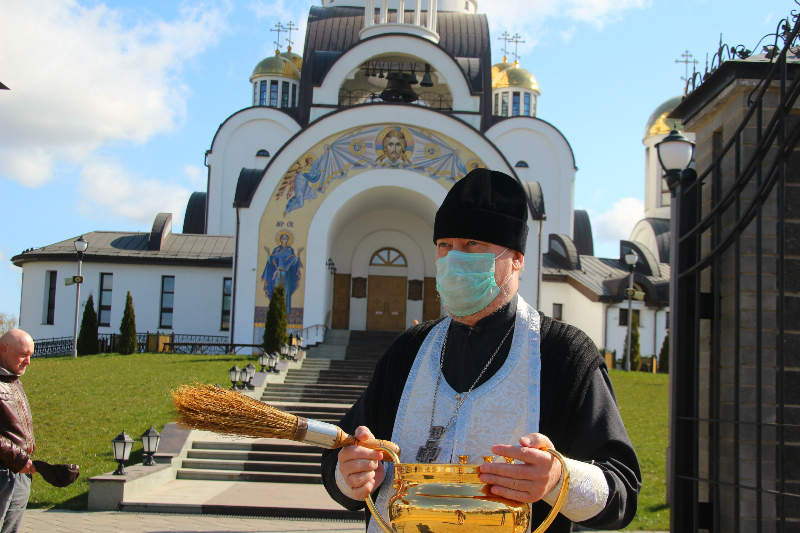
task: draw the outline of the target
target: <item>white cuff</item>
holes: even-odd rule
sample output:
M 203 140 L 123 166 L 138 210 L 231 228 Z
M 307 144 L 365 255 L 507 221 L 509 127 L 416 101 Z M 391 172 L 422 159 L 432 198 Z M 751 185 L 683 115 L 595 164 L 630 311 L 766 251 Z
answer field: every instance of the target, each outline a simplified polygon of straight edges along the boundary
M 596 465 L 566 458 L 570 473 L 570 480 L 567 494 L 560 513 L 573 522 L 581 522 L 589 519 L 600 513 L 605 507 L 609 493 L 608 483 L 602 470 Z M 562 484 L 562 479 L 543 499 L 550 505 L 554 505 Z
M 338 460 L 335 471 L 335 478 L 337 486 L 342 493 L 347 497 L 354 500 L 357 500 L 353 493 L 352 489 L 347 485 L 342 474 L 340 470 L 340 465 Z

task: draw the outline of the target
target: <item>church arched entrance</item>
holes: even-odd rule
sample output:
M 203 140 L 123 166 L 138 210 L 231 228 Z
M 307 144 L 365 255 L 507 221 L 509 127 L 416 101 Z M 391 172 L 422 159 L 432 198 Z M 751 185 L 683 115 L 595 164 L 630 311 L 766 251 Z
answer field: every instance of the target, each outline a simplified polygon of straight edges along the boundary
M 366 329 L 376 331 L 403 331 L 406 327 L 408 271 L 408 263 L 404 254 L 395 248 L 385 247 L 373 253 L 369 263 L 369 275 L 367 285 L 367 306 Z

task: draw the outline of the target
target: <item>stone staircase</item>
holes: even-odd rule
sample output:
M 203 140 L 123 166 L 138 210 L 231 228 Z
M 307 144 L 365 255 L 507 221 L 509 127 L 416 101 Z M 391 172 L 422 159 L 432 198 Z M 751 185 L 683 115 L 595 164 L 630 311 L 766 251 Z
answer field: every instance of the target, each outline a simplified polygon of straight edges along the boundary
M 368 385 L 378 359 L 399 333 L 393 332 L 356 332 L 329 330 L 323 343 L 308 350 L 302 368 L 289 370 L 283 384 L 269 384 L 263 393 L 262 401 L 296 415 L 336 424 Z M 321 485 L 321 448 L 285 440 L 267 439 L 230 441 L 217 439 L 194 441 L 176 475 L 178 480 L 198 480 L 306 485 Z M 332 517 L 358 519 L 364 515 L 360 512 L 350 512 L 343 509 L 335 512 L 329 509 L 301 508 L 292 510 L 282 509 L 289 516 L 310 518 Z

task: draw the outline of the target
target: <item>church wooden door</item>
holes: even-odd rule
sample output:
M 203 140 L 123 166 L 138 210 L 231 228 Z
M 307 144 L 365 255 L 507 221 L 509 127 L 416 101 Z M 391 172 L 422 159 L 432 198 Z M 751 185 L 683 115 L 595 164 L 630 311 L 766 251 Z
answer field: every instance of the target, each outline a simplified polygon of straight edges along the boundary
M 331 325 L 332 329 L 349 329 L 350 301 L 351 274 L 334 274 L 332 312 L 332 320 Z
M 367 320 L 366 329 L 380 331 L 401 331 L 405 330 L 407 289 L 407 278 L 394 276 L 369 276 L 368 285 Z

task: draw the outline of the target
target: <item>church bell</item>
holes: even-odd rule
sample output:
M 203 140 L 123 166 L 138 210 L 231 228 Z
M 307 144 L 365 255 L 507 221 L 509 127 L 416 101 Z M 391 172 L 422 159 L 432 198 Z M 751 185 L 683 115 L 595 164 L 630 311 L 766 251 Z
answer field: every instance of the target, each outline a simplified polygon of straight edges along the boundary
M 386 88 L 381 92 L 380 97 L 384 102 L 397 103 L 411 103 L 418 100 L 418 96 L 411 87 L 410 81 L 411 75 L 401 72 L 392 72 L 387 75 L 388 84 Z

